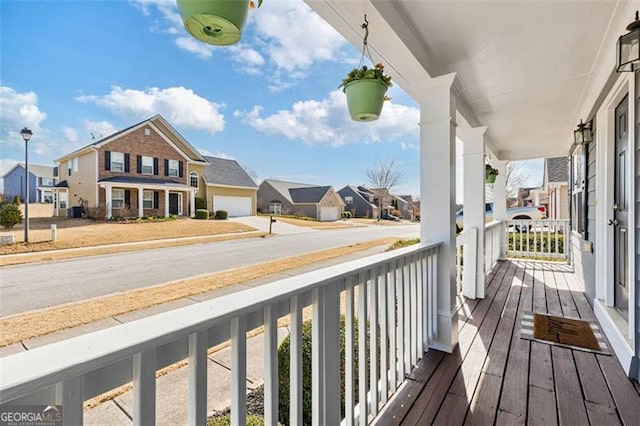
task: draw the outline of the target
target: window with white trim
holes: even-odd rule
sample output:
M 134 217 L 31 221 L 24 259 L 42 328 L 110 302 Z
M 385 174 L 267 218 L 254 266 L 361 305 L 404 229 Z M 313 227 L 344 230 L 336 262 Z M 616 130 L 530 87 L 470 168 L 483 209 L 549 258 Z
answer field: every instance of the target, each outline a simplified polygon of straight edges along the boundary
M 110 170 L 113 171 L 120 172 L 124 172 L 124 153 L 120 152 L 113 152 L 113 150 L 110 154 Z
M 344 198 L 345 204 L 353 204 L 353 196 L 345 196 Z
M 154 192 L 150 190 L 146 190 L 144 191 L 143 192 L 143 209 L 153 209 L 154 207 Z
M 199 177 L 197 172 L 191 172 L 190 175 L 190 186 L 196 188 L 198 188 Z
M 282 204 L 280 203 L 273 203 L 273 202 L 269 204 L 269 212 L 273 214 L 282 214 Z
M 146 156 L 142 156 L 141 165 L 141 170 L 142 174 L 154 175 L 154 161 L 153 157 Z
M 54 180 L 53 178 L 49 178 L 43 177 L 41 182 L 41 186 L 54 186 Z
M 68 195 L 66 191 L 64 192 L 59 192 L 58 195 L 58 208 L 61 209 L 66 209 L 67 207 L 67 201 Z
M 124 207 L 124 189 L 112 189 L 111 205 L 113 209 L 123 209 Z
M 179 161 L 177 160 L 168 160 L 168 176 L 173 177 L 178 177 L 179 173 Z

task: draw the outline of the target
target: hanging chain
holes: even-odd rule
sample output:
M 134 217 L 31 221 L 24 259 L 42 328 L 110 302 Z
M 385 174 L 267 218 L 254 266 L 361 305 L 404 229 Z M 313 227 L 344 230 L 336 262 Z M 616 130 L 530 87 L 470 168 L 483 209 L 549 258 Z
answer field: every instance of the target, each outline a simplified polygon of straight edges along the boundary
M 368 26 L 369 23 L 365 13 L 364 18 L 364 22 L 360 27 L 364 30 L 363 45 L 361 59 L 359 65 L 360 68 L 362 68 L 364 64 L 365 54 L 366 54 L 373 65 L 373 60 L 369 49 L 368 42 L 369 31 Z

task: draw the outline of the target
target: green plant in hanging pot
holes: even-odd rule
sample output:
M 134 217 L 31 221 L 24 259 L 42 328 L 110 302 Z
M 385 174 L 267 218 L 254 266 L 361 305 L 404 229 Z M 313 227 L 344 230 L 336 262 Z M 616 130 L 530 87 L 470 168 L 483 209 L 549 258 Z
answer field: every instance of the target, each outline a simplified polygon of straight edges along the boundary
M 495 183 L 496 178 L 499 174 L 498 170 L 487 163 L 485 166 L 485 183 L 487 183 L 491 184 Z
M 355 68 L 351 70 L 340 86 L 346 95 L 349 112 L 353 121 L 372 121 L 378 119 L 381 113 L 386 96 L 387 89 L 392 86 L 391 77 L 384 74 L 384 68 L 382 64 L 378 63 L 373 68 L 369 68 L 365 65 L 360 68 Z
M 249 9 L 255 7 L 253 1 L 247 0 L 177 0 L 177 5 L 187 32 L 197 39 L 209 44 L 223 46 L 235 44 L 240 40 L 243 28 L 246 21 Z M 257 0 L 259 8 L 264 0 Z

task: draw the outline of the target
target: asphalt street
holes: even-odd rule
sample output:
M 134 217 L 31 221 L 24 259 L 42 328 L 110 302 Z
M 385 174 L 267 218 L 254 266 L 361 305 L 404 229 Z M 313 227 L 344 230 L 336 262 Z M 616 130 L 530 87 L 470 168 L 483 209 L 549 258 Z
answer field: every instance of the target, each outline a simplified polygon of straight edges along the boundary
M 252 264 L 353 244 L 364 241 L 392 236 L 405 237 L 418 237 L 419 225 L 412 224 L 404 226 L 372 226 L 347 229 L 318 231 L 312 230 L 267 238 L 253 238 L 140 251 L 26 265 L 19 265 L 0 268 L 0 315 L 4 316 L 134 289 L 146 287 L 204 274 L 218 272 Z

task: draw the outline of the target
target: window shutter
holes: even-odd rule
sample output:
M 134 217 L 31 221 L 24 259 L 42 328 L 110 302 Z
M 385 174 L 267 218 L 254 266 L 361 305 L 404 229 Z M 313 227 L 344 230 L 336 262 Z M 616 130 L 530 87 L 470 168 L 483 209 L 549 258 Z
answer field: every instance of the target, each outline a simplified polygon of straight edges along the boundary
M 154 195 L 153 208 L 156 209 L 158 208 L 159 202 L 159 193 L 158 191 L 154 191 Z
M 140 174 L 142 173 L 142 156 L 138 155 L 137 155 L 136 159 L 136 163 L 137 173 Z
M 184 166 L 183 161 L 179 161 L 179 177 L 182 178 L 184 174 Z
M 164 176 L 168 176 L 169 174 L 169 161 L 170 160 L 166 159 L 164 161 Z
M 126 206 L 126 208 L 130 208 L 131 202 L 131 191 L 129 190 L 125 190 L 125 197 L 124 202 Z
M 130 172 L 130 155 L 127 153 L 125 153 L 124 156 L 124 171 L 126 172 Z
M 110 151 L 105 151 L 105 158 L 104 169 L 107 171 L 111 170 L 110 169 Z
M 159 159 L 156 157 L 154 157 L 153 162 L 153 169 L 154 169 L 153 173 L 154 175 L 158 175 L 159 173 Z

